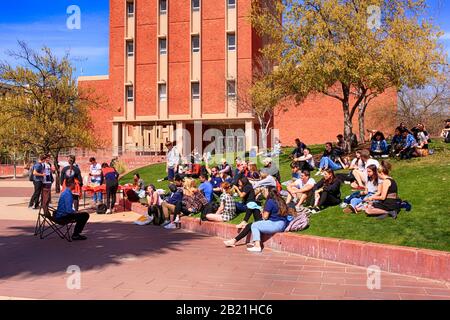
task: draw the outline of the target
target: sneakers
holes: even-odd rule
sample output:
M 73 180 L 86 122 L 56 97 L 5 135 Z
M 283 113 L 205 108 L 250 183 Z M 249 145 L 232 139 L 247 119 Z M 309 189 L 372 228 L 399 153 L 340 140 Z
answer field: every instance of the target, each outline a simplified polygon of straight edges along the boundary
M 78 235 L 74 235 L 72 236 L 72 240 L 76 241 L 81 240 L 86 240 L 87 238 L 86 236 L 79 234 Z
M 165 227 L 167 225 L 171 223 L 169 220 L 165 220 L 162 224 L 161 226 Z
M 407 211 L 405 212 L 410 212 L 412 209 L 412 205 L 407 201 L 403 201 L 401 204 L 401 208 L 405 209 Z
M 340 205 L 340 208 L 343 209 L 347 208 L 348 206 L 348 204 L 344 202 L 343 201 Z
M 322 210 L 318 207 L 314 207 L 311 209 L 311 213 L 314 214 L 316 214 L 320 212 Z
M 106 212 L 106 214 L 111 214 L 112 212 L 111 208 L 110 210 L 109 208 Z
M 173 222 L 171 223 L 170 223 L 164 226 L 165 229 L 176 229 L 177 227 L 175 223 Z
M 252 252 L 262 252 L 262 249 L 263 248 L 254 246 L 252 247 L 247 248 L 247 251 Z
M 174 221 L 175 224 L 178 224 L 180 221 L 180 217 L 178 216 L 177 215 Z
M 158 179 L 157 182 L 161 182 L 165 180 L 163 177 L 162 179 Z
M 236 243 L 235 239 L 232 239 L 224 241 L 223 242 L 226 247 L 235 247 L 235 243 Z

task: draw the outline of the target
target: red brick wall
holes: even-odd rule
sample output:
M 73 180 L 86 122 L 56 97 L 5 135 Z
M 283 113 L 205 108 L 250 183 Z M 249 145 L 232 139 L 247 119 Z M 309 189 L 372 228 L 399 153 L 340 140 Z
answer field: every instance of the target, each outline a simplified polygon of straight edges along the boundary
M 284 107 L 288 108 L 288 112 L 278 111 L 274 120 L 274 127 L 280 131 L 280 138 L 283 145 L 294 145 L 294 140 L 298 137 L 307 144 L 311 144 L 324 143 L 328 141 L 335 142 L 337 134 L 343 133 L 343 114 L 341 102 L 337 99 L 322 95 L 313 95 L 300 105 L 291 104 L 286 103 Z M 395 124 L 395 114 L 397 103 L 396 90 L 388 90 L 387 92 L 373 100 L 369 105 L 366 115 L 366 129 L 375 129 L 384 131 L 388 134 L 393 131 Z M 357 118 L 357 114 L 355 114 L 353 124 L 353 131 L 359 138 L 359 132 Z

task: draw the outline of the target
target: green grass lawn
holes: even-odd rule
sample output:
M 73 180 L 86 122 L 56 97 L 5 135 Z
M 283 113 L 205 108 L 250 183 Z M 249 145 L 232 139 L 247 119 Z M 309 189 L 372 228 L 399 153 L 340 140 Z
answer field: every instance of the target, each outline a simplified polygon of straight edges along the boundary
M 414 209 L 408 213 L 403 210 L 396 220 L 389 218 L 382 220 L 367 217 L 363 214 L 355 215 L 345 215 L 339 207 L 328 208 L 311 217 L 310 227 L 300 233 L 321 236 L 366 241 L 432 249 L 450 251 L 450 149 L 450 145 L 435 141 L 431 146 L 437 153 L 426 158 L 418 158 L 407 161 L 390 160 L 393 165 L 392 177 L 396 179 L 399 186 L 399 193 L 401 198 L 410 201 Z M 167 182 L 157 183 L 157 179 L 165 176 L 165 164 L 157 164 L 137 170 L 146 183 L 153 183 L 158 188 L 167 188 Z M 289 159 L 287 155 L 293 149 L 284 149 L 285 155 L 280 156 L 280 171 L 283 180 L 288 180 L 290 176 Z M 121 178 L 121 183 L 131 182 L 134 171 Z M 343 185 L 341 195 L 345 196 L 351 193 L 349 185 Z M 323 145 L 316 145 L 311 148 L 314 154 L 321 153 Z M 230 222 L 236 224 L 243 220 L 243 213 Z

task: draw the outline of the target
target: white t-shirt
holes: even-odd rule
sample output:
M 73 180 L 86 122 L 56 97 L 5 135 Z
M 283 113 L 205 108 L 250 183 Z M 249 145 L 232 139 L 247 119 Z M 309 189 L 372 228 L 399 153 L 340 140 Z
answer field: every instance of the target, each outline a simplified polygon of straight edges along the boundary
M 306 183 L 302 183 L 304 182 L 300 179 L 297 179 L 295 182 L 294 186 L 299 189 L 301 189 L 305 187 L 306 185 L 310 185 L 314 186 L 316 182 L 315 181 L 313 178 L 310 178 Z
M 95 165 L 90 164 L 90 172 L 92 176 L 91 175 L 91 180 L 94 181 L 98 182 L 101 181 L 101 165 L 100 163 L 96 163 Z
M 365 168 L 364 164 L 362 160 L 357 158 L 354 158 L 351 163 L 351 167 L 353 167 L 357 166 L 358 170 L 360 171 L 364 171 L 365 169 Z
M 376 187 L 372 181 L 368 181 L 366 187 L 367 185 L 368 192 L 372 193 L 376 193 L 378 191 L 378 187 L 381 183 L 382 185 L 382 180 L 379 179 L 378 181 L 378 185 Z

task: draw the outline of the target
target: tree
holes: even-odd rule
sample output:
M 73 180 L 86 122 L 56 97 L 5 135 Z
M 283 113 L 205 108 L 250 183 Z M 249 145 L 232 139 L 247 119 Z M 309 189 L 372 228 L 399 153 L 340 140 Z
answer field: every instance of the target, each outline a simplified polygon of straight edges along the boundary
M 424 15 L 426 8 L 425 1 L 395 0 L 376 0 L 369 2 L 365 0 L 282 0 L 274 2 L 267 0 L 252 0 L 252 22 L 259 35 L 270 38 L 271 42 L 262 49 L 262 53 L 269 59 L 278 61 L 279 67 L 274 73 L 281 83 L 284 83 L 289 95 L 295 97 L 297 102 L 301 102 L 310 94 L 324 94 L 341 101 L 344 118 L 344 136 L 349 146 L 353 128 L 352 120 L 361 103 L 365 103 L 358 113 L 362 118 L 372 97 L 382 94 L 387 88 L 415 87 L 423 85 L 439 73 L 439 67 L 446 62 L 437 38 L 442 34 Z M 377 10 L 381 13 L 378 21 Z
M 10 57 L 19 61 L 16 67 L 5 61 L 0 64 L 0 80 L 8 85 L 10 89 L 5 98 L 0 100 L 0 141 L 6 146 L 17 146 L 23 151 L 33 151 L 37 154 L 51 154 L 55 162 L 56 176 L 59 182 L 59 154 L 63 149 L 77 147 L 93 148 L 97 145 L 92 130 L 92 124 L 89 109 L 101 106 L 101 102 L 92 91 L 79 91 L 73 75 L 74 70 L 70 62 L 68 54 L 61 58 L 56 57 L 49 48 L 45 47 L 38 52 L 31 50 L 25 42 L 19 42 L 19 48 L 17 52 L 8 52 Z M 59 193 L 59 183 L 56 183 L 56 189 Z

